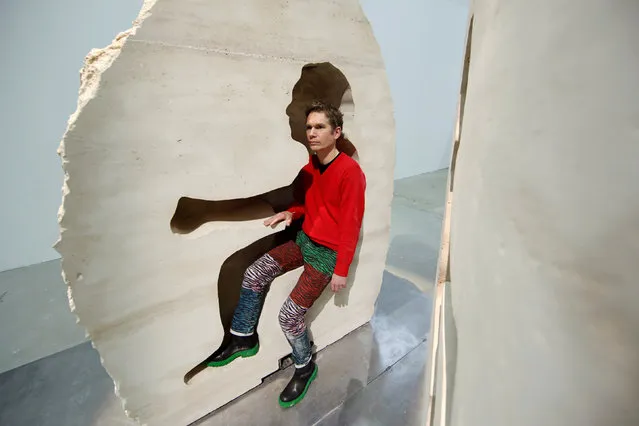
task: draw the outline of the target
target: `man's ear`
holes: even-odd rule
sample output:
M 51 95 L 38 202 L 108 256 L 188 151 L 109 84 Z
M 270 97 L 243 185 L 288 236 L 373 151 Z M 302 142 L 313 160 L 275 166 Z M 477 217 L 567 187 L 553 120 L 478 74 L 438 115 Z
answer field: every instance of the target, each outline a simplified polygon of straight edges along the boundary
M 335 127 L 334 131 L 334 135 L 336 139 L 338 139 L 340 138 L 342 134 L 342 130 L 341 127 Z

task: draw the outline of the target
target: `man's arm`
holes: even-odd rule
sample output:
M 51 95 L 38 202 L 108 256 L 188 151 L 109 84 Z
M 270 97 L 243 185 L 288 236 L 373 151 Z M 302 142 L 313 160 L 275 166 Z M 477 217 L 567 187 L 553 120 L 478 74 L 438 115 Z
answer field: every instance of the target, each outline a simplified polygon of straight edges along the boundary
M 305 214 L 305 210 L 304 205 L 297 202 L 296 202 L 287 209 L 287 212 L 290 212 L 292 215 L 292 220 L 296 220 L 300 218 Z
M 340 206 L 339 229 L 340 239 L 337 254 L 337 259 L 334 274 L 343 277 L 347 277 L 356 249 L 361 229 L 365 206 L 365 197 L 366 181 L 364 173 L 358 168 L 355 168 L 347 170 L 340 184 Z

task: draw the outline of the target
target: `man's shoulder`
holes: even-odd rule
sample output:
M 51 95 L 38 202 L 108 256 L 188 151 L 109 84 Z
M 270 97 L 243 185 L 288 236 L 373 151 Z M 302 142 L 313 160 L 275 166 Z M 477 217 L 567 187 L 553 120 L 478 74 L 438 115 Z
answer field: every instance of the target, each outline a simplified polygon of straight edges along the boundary
M 314 156 L 313 155 L 309 155 L 309 157 L 308 162 L 304 165 L 302 169 L 305 170 L 309 171 L 313 169 L 315 166 L 314 160 Z
M 340 185 L 354 185 L 358 187 L 366 188 L 366 177 L 359 163 L 353 158 L 344 154 L 341 155 L 345 157 L 340 161 L 341 165 L 340 178 L 339 176 Z
M 344 172 L 350 174 L 359 174 L 363 175 L 364 174 L 363 170 L 358 162 L 353 158 L 343 153 L 340 155 L 343 157 L 341 163 L 341 167 Z

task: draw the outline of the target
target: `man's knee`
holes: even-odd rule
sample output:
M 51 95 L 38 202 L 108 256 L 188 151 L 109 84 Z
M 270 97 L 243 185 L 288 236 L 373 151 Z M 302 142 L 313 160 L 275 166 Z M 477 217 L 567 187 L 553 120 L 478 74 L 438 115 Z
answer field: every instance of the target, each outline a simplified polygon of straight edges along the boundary
M 281 267 L 273 258 L 268 255 L 264 255 L 257 260 L 247 268 L 244 274 L 243 286 L 252 290 L 260 292 L 267 285 L 274 280 L 274 278 L 278 276 L 281 271 Z
M 305 308 L 301 307 L 294 302 L 289 297 L 281 307 L 278 318 L 281 329 L 288 336 L 297 336 L 303 333 L 306 328 L 305 326 L 304 317 L 306 310 Z

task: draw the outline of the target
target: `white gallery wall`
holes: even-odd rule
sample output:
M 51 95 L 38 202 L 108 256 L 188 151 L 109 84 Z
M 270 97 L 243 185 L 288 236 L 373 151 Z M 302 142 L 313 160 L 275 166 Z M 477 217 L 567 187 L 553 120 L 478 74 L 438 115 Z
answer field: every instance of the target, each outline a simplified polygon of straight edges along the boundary
M 359 0 L 371 24 L 384 58 L 394 103 L 396 126 L 396 164 L 395 177 L 399 179 L 449 167 L 458 93 L 461 75 L 469 6 L 467 0 Z
M 142 7 L 142 0 L 71 0 L 49 1 L 23 0 L 1 0 L 0 5 L 0 55 L 4 72 L 0 81 L 0 127 L 2 131 L 3 165 L 0 169 L 0 190 L 2 197 L 0 212 L 0 271 L 54 259 L 60 257 L 52 248 L 58 237 L 57 213 L 60 204 L 63 175 L 60 159 L 56 152 L 65 130 L 68 117 L 75 111 L 79 86 L 79 72 L 86 54 L 93 48 L 109 45 L 116 34 L 129 28 Z
M 57 212 L 60 204 L 63 173 L 56 151 L 65 130 L 68 117 L 75 111 L 79 81 L 79 73 L 84 57 L 91 49 L 107 46 L 116 34 L 130 27 L 142 4 L 142 0 L 61 0 L 56 2 L 0 1 L 0 53 L 4 72 L 0 81 L 0 127 L 2 131 L 3 165 L 0 169 L 0 190 L 2 194 L 0 213 L 0 271 L 25 266 L 59 258 L 52 246 L 58 238 Z M 385 61 L 394 102 L 397 137 L 395 178 L 403 178 L 447 167 L 450 154 L 450 147 L 462 59 L 468 6 L 466 0 L 361 0 L 362 7 L 372 25 Z

